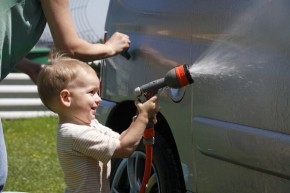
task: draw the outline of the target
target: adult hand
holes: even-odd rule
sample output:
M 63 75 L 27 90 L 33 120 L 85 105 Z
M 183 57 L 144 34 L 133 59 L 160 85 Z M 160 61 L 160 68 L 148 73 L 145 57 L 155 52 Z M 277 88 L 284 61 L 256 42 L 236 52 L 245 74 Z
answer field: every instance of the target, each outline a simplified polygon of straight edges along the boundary
M 111 49 L 112 53 L 112 55 L 115 55 L 120 53 L 125 50 L 126 50 L 130 47 L 130 43 L 131 43 L 128 35 L 119 32 L 115 32 L 105 44 L 107 46 Z

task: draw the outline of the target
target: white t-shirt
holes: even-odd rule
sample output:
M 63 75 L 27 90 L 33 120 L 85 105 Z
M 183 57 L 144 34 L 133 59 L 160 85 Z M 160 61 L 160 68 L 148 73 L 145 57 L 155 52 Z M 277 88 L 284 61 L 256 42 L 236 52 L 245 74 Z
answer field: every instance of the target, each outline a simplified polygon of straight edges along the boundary
M 110 191 L 109 182 L 109 177 L 111 170 L 111 159 L 116 147 L 119 143 L 119 134 L 101 124 L 96 120 L 92 120 L 91 126 L 79 125 L 69 123 L 59 124 L 59 128 L 57 136 L 57 150 L 60 163 L 64 173 L 65 182 L 67 186 L 66 193 L 105 193 Z

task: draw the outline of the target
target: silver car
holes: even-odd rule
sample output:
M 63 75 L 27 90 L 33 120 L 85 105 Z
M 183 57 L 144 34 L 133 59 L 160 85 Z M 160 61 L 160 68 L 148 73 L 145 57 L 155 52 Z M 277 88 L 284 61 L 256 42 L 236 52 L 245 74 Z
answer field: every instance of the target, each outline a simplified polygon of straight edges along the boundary
M 117 31 L 129 34 L 131 41 L 129 52 L 131 59 L 126 58 L 121 55 L 105 60 L 101 70 L 103 104 L 98 117 L 108 126 L 119 132 L 127 128 L 136 112 L 134 88 L 163 77 L 167 72 L 180 64 L 189 64 L 194 84 L 177 89 L 167 87 L 159 90 L 160 104 L 161 108 L 155 128 L 156 133 L 154 146 L 153 165 L 146 192 L 168 193 L 183 192 L 206 193 L 290 193 L 290 0 L 148 0 L 144 1 L 128 0 L 110 1 L 106 23 L 106 28 L 109 37 Z M 112 192 L 138 192 L 143 176 L 145 157 L 144 145 L 140 144 L 136 152 L 128 159 L 114 160 L 112 174 Z

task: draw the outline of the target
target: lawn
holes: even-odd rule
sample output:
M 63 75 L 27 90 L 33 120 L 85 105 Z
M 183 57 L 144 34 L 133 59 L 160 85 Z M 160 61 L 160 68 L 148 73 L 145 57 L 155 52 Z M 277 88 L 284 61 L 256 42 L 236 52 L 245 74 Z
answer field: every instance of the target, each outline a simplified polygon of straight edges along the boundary
M 64 188 L 63 175 L 57 158 L 56 149 L 56 132 L 57 118 L 31 118 L 25 119 L 2 120 L 8 155 L 9 168 L 8 179 L 4 191 L 13 191 L 35 193 L 64 193 Z

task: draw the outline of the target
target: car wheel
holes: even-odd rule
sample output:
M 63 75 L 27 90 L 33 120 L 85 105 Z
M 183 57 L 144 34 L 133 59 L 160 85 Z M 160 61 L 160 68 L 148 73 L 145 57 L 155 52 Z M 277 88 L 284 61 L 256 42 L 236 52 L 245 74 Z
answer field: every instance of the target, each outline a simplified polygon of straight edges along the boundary
M 155 143 L 153 147 L 153 161 L 152 165 L 151 174 L 148 183 L 146 193 L 176 193 L 181 192 L 181 183 L 177 176 L 177 169 L 175 161 L 174 161 L 172 152 L 165 140 L 156 132 L 155 137 Z M 138 147 L 135 151 L 130 158 L 124 159 L 112 159 L 111 186 L 111 193 L 135 193 L 139 192 L 142 182 L 144 171 L 146 154 L 145 153 L 145 147 L 142 141 Z

